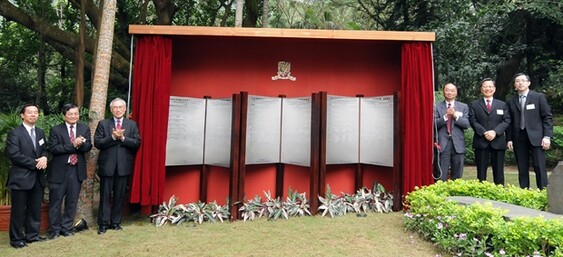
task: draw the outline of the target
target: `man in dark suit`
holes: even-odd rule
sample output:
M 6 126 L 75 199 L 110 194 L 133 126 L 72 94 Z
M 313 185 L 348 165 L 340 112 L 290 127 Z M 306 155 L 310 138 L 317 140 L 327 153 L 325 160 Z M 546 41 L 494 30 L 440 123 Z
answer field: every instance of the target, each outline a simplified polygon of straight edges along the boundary
M 135 154 L 139 147 L 141 142 L 138 126 L 135 122 L 124 117 L 126 110 L 126 103 L 123 99 L 117 98 L 110 102 L 110 107 L 113 117 L 99 122 L 94 135 L 94 146 L 100 150 L 98 161 L 98 166 L 97 173 L 100 178 L 100 201 L 98 213 L 98 234 L 103 234 L 109 229 L 122 230 L 121 224 L 121 210 L 124 202 L 129 179 L 132 171 Z M 112 195 L 113 201 L 109 202 Z
M 468 118 L 468 106 L 464 103 L 460 102 L 456 100 L 457 94 L 457 87 L 451 83 L 447 83 L 443 89 L 445 101 L 435 104 L 434 109 L 434 122 L 438 147 L 436 162 L 438 166 L 436 170 L 438 174 L 435 174 L 435 178 L 444 181 L 448 180 L 449 170 L 451 167 L 451 178 L 455 180 L 462 177 L 463 173 L 465 150 L 464 130 L 470 126 Z
M 508 108 L 511 116 L 512 122 L 507 134 L 507 146 L 509 150 L 514 150 L 516 162 L 517 162 L 519 175 L 519 183 L 521 188 L 529 188 L 529 160 L 531 155 L 532 162 L 536 177 L 537 188 L 542 189 L 547 186 L 547 177 L 545 151 L 550 148 L 550 140 L 553 134 L 552 112 L 544 94 L 529 90 L 530 82 L 529 76 L 523 73 L 517 73 L 514 78 L 514 85 L 515 89 L 518 93 L 507 101 Z
M 67 104 L 63 106 L 62 113 L 64 117 L 65 123 L 52 127 L 49 136 L 49 149 L 53 156 L 47 177 L 49 184 L 49 215 L 50 233 L 49 238 L 54 239 L 60 235 L 65 236 L 73 235 L 73 227 L 79 195 L 82 183 L 86 178 L 86 160 L 84 154 L 92 149 L 90 128 L 86 124 L 78 123 L 80 117 L 79 108 L 74 104 Z M 64 210 L 61 214 L 61 207 L 64 198 Z
M 47 167 L 47 155 L 44 131 L 34 125 L 39 117 L 39 107 L 33 104 L 28 104 L 23 107 L 20 113 L 23 123 L 9 132 L 6 141 L 6 151 L 11 163 L 7 184 L 11 191 L 12 207 L 11 205 L 10 228 L 9 234 L 10 240 L 10 245 L 15 248 L 22 248 L 27 246 L 27 243 L 31 243 L 41 241 L 45 239 L 39 235 L 39 231 L 41 219 L 41 206 L 45 183 L 45 178 L 44 171 Z
M 473 144 L 475 151 L 475 161 L 477 169 L 477 178 L 481 181 L 486 181 L 487 173 L 487 167 L 490 159 L 493 172 L 493 179 L 495 184 L 504 185 L 504 157 L 506 149 L 506 145 L 505 130 L 510 126 L 510 116 L 505 102 L 492 98 L 496 90 L 494 80 L 487 78 L 481 82 L 480 90 L 483 97 L 472 102 L 469 107 L 469 121 L 474 131 Z

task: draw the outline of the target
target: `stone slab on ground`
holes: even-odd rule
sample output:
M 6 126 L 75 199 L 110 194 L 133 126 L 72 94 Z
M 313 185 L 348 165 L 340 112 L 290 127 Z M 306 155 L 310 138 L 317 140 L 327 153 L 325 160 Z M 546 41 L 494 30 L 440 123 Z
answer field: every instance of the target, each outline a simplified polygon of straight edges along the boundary
M 506 203 L 502 202 L 485 199 L 473 197 L 463 196 L 453 196 L 445 198 L 460 203 L 458 204 L 466 205 L 470 205 L 479 202 L 481 205 L 487 202 L 492 204 L 493 207 L 508 210 L 504 217 L 509 220 L 513 218 L 520 217 L 542 217 L 546 219 L 552 219 L 563 218 L 563 215 L 556 214 L 548 212 L 536 210 L 534 209 Z

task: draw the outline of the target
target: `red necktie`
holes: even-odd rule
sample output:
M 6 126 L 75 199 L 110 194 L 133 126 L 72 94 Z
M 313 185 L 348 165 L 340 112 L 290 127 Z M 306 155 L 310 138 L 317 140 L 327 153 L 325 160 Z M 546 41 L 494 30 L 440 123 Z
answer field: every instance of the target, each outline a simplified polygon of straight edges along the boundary
M 73 153 L 74 154 L 70 154 L 69 159 L 70 164 L 72 165 L 76 165 L 77 161 L 77 154 Z M 70 141 L 73 143 L 75 139 L 75 135 L 73 129 L 74 126 L 72 124 L 70 127 Z
M 116 122 L 116 129 L 119 130 L 121 129 L 121 126 L 119 118 Z
M 486 100 L 486 107 L 488 112 L 491 112 L 491 105 L 490 100 Z
M 451 134 L 452 130 L 453 117 L 448 117 L 447 124 L 447 130 L 448 134 L 452 135 Z M 451 106 L 451 103 L 448 103 L 448 110 Z

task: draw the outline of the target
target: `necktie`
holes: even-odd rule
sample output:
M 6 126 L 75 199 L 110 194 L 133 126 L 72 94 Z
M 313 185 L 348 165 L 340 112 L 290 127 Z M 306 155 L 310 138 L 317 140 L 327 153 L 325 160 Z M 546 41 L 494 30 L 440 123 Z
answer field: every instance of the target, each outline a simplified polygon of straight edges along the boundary
M 120 119 L 116 120 L 116 129 L 119 130 L 121 129 Z
M 491 110 L 491 105 L 490 100 L 486 100 L 486 107 L 488 112 L 492 111 Z
M 69 163 L 72 165 L 76 165 L 77 161 L 77 154 L 73 153 L 74 154 L 70 154 L 69 159 Z M 75 139 L 75 136 L 73 128 L 75 126 L 71 125 L 70 128 L 70 141 L 73 143 Z
M 525 129 L 525 117 L 524 112 L 525 114 L 525 109 L 526 95 L 521 95 L 520 98 L 521 111 L 520 116 L 520 129 Z
M 32 126 L 31 130 L 30 135 L 33 145 L 34 149 L 36 149 L 36 139 L 35 130 Z
M 447 124 L 447 131 L 449 135 L 451 135 L 452 129 L 453 117 L 448 117 Z M 449 108 L 447 109 L 451 108 L 451 103 L 448 103 L 447 107 Z

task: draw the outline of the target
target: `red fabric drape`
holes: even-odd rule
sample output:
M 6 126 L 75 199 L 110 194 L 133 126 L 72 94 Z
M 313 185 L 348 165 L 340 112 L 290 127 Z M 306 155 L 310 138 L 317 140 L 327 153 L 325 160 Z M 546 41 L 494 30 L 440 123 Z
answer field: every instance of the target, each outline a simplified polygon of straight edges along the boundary
M 405 195 L 413 190 L 415 186 L 427 185 L 433 183 L 432 172 L 432 149 L 433 93 L 433 67 L 431 42 L 413 42 L 411 43 L 404 43 L 402 47 L 402 66 L 401 111 L 404 135 L 403 136 L 403 195 Z
M 136 156 L 131 189 L 131 203 L 139 203 L 143 206 L 162 204 L 165 184 L 165 158 L 167 134 L 172 58 L 172 39 L 160 36 L 138 36 L 136 40 L 136 47 L 134 57 L 132 102 L 132 118 L 137 121 L 142 139 L 140 148 Z

